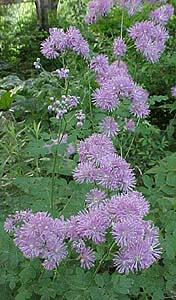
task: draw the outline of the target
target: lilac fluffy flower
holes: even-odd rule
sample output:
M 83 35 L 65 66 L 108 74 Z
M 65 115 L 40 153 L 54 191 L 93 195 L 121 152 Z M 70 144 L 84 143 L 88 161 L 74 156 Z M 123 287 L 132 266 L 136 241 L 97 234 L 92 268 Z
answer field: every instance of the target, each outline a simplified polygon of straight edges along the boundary
M 49 36 L 46 40 L 41 43 L 41 53 L 48 59 L 54 59 L 58 57 L 59 53 L 58 54 L 56 46 L 53 43 L 52 39 Z
M 89 54 L 89 47 L 87 42 L 83 37 L 78 29 L 74 27 L 70 27 L 67 31 L 66 33 L 62 30 L 64 29 L 51 28 L 49 31 L 50 35 L 46 40 L 41 43 L 41 52 L 45 57 L 49 59 L 56 58 L 59 54 L 67 49 L 71 49 L 77 53 L 82 55 L 86 58 Z
M 112 234 L 114 238 L 118 245 L 118 246 L 125 247 L 126 247 L 132 244 L 138 240 L 139 241 L 143 239 L 145 228 L 144 230 L 144 225 L 145 221 L 143 221 L 133 218 L 128 218 L 127 220 L 123 220 L 123 222 L 120 222 L 116 223 L 113 225 Z
M 77 182 L 82 183 L 85 181 L 88 183 L 93 183 L 97 178 L 97 170 L 93 162 L 88 161 L 86 162 L 80 162 L 76 168 L 75 169 L 73 175 L 74 178 Z
M 85 242 L 81 239 L 77 239 L 72 242 L 72 244 L 73 248 L 77 251 L 76 252 L 80 254 L 78 258 L 79 260 L 80 258 L 81 266 L 81 267 L 85 269 L 90 269 L 93 265 L 94 267 L 95 260 L 95 256 L 92 249 L 90 247 L 86 248 Z
M 66 235 L 65 228 L 65 223 L 63 219 L 61 220 L 58 219 L 54 220 L 47 213 L 43 212 L 37 212 L 34 216 L 34 214 L 30 217 L 29 221 L 24 223 L 16 233 L 15 236 L 15 243 L 22 252 L 25 257 L 30 258 L 39 257 L 45 260 L 43 266 L 49 269 L 55 268 L 59 264 L 61 260 L 65 258 L 67 253 L 64 243 L 65 233 Z
M 80 97 L 68 95 L 65 99 L 66 107 L 67 105 L 68 109 L 76 108 L 77 107 L 79 103 Z
M 67 253 L 66 248 L 62 240 L 58 239 L 55 240 L 47 241 L 47 246 L 49 249 L 47 256 L 47 257 L 42 264 L 44 268 L 48 270 L 52 270 L 56 268 L 60 263 L 62 260 L 66 258 Z
M 140 11 L 142 7 L 142 2 L 144 1 L 140 0 L 117 0 L 117 3 L 118 5 L 126 10 L 127 10 L 127 11 L 129 15 L 133 15 L 135 12 Z
M 133 272 L 135 271 L 139 271 L 139 270 L 148 268 L 160 257 L 161 251 L 158 244 L 154 244 L 150 242 L 152 241 L 147 240 L 143 240 L 134 244 L 130 247 L 125 248 L 119 251 L 119 253 L 115 256 L 114 261 L 115 265 L 120 273 L 124 273 L 128 274 L 130 270 L 131 271 Z
M 108 59 L 106 55 L 101 54 L 97 56 L 92 58 L 90 64 L 90 69 L 91 69 L 98 73 L 101 72 L 105 72 L 107 70 L 108 66 Z
M 126 213 L 128 209 L 128 215 L 124 216 L 119 222 L 119 213 L 121 209 L 123 210 L 124 206 L 123 200 L 127 200 L 127 195 L 121 196 L 122 203 L 122 207 L 120 205 L 120 200 L 115 199 L 116 196 L 112 197 L 113 206 L 111 202 L 111 213 L 114 205 L 114 213 L 116 210 L 116 215 L 117 219 L 115 221 L 118 223 L 113 223 L 112 234 L 117 244 L 120 248 L 120 251 L 116 255 L 114 259 L 115 266 L 120 273 L 124 273 L 128 274 L 130 270 L 132 272 L 147 268 L 157 260 L 160 256 L 161 252 L 161 248 L 159 247 L 158 234 L 158 228 L 154 227 L 152 221 L 146 221 L 142 220 L 145 213 L 146 215 L 148 209 L 147 204 L 140 193 L 134 192 L 134 195 L 130 194 L 128 195 L 129 199 L 127 202 Z M 143 207 L 143 214 L 140 215 L 141 203 Z M 136 197 L 136 200 L 131 202 L 131 195 L 133 199 L 133 201 Z
M 128 120 L 126 120 L 125 123 L 125 129 L 130 130 L 128 131 L 134 132 L 135 130 L 135 124 L 134 120 L 130 119 Z
M 55 58 L 60 54 L 57 52 L 61 52 L 66 50 L 67 44 L 67 39 L 66 35 L 63 30 L 64 29 L 51 28 L 49 32 L 50 34 L 50 35 L 46 40 L 41 43 L 41 52 L 45 57 L 49 59 Z
M 114 137 L 117 134 L 118 130 L 118 126 L 113 117 L 105 117 L 102 122 L 101 121 L 99 128 L 100 126 L 100 132 L 106 136 L 110 137 Z
M 148 93 L 146 90 L 139 86 L 134 86 L 134 87 L 130 96 L 130 97 L 132 101 L 131 108 L 130 106 L 130 111 L 136 116 L 140 118 L 146 117 L 149 113 L 149 107 L 147 102 L 149 94 Z
M 150 13 L 150 18 L 153 22 L 158 23 L 162 25 L 166 25 L 168 21 L 174 14 L 174 7 L 172 5 L 168 4 L 164 5 L 154 10 Z
M 89 269 L 88 270 L 92 267 L 94 266 L 95 260 L 95 256 L 91 248 L 89 247 L 87 248 L 83 248 L 81 252 L 80 253 L 80 257 L 81 267 L 85 269 Z
M 99 164 L 102 159 L 104 156 L 113 154 L 115 151 L 115 149 L 112 142 L 109 138 L 104 135 L 100 134 L 93 134 L 93 135 L 80 142 L 78 149 L 79 156 L 81 161 L 85 162 L 86 160 L 91 161 L 97 164 Z
M 94 23 L 102 16 L 106 15 L 110 11 L 114 4 L 114 0 L 92 0 L 94 1 L 89 1 L 88 6 L 88 10 L 87 15 L 85 19 L 86 22 L 90 24 Z
M 123 222 L 128 219 L 133 218 L 136 220 L 140 220 L 148 213 L 149 209 L 149 205 L 147 201 L 144 198 L 141 193 L 134 191 L 132 192 L 128 192 L 127 194 L 118 196 L 119 195 L 116 195 L 112 196 L 111 201 L 107 203 L 106 207 L 110 218 L 116 222 Z
M 100 164 L 100 167 L 98 171 L 98 183 L 104 187 L 104 188 L 108 188 L 113 191 L 114 190 L 120 189 L 124 191 L 125 191 L 129 190 L 133 188 L 135 184 L 135 181 L 134 174 L 128 163 L 122 158 L 116 154 L 111 154 L 113 155 L 104 156 Z
M 104 207 L 95 207 L 86 212 L 86 210 L 80 213 L 78 217 L 77 230 L 78 234 L 79 232 L 80 237 L 88 239 L 92 239 L 93 242 L 97 243 L 101 243 L 105 241 L 105 232 L 109 225 L 109 220 L 108 220 L 106 212 L 104 211 Z
M 146 240 L 150 240 L 152 244 L 156 244 L 158 243 L 159 233 L 159 228 L 153 226 L 153 225 L 152 221 L 144 221 L 144 227 L 145 231 L 144 232 L 144 236 Z
M 175 86 L 171 88 L 171 95 L 174 97 L 176 97 L 176 86 Z
M 66 237 L 70 239 L 72 241 L 76 241 L 80 240 L 80 238 L 77 230 L 78 220 L 79 219 L 78 216 L 71 216 L 67 221 L 67 230 Z
M 28 209 L 28 210 L 16 212 L 15 215 L 9 216 L 6 220 L 4 224 L 4 228 L 6 232 L 14 234 L 22 224 L 29 221 L 33 214 L 32 214 L 31 210 Z
M 143 118 L 149 115 L 149 107 L 147 103 L 142 101 L 138 102 L 138 103 L 133 101 L 131 107 L 130 106 L 130 111 L 136 116 L 139 118 Z
M 119 102 L 119 101 L 118 97 L 113 88 L 113 86 L 112 86 L 108 83 L 109 84 L 104 84 L 104 86 L 100 88 L 95 90 L 93 94 L 93 100 L 92 100 L 95 105 L 103 110 L 112 111 L 118 106 Z
M 95 188 L 91 190 L 90 189 L 89 193 L 86 194 L 86 205 L 88 208 L 97 207 L 106 201 L 107 197 L 106 193 L 103 191 L 96 188 Z
M 84 56 L 85 58 L 88 57 L 89 53 L 89 46 L 87 42 L 83 37 L 78 29 L 73 26 L 71 26 L 67 31 L 67 46 L 72 49 L 78 54 L 80 54 Z
M 114 50 L 114 55 L 117 56 L 123 56 L 125 54 L 126 50 L 126 45 L 123 39 L 122 38 L 118 38 L 114 40 L 114 46 L 113 44 Z
M 104 135 L 98 134 L 93 134 L 92 136 L 81 142 L 78 148 L 78 152 L 80 156 L 80 162 L 74 172 L 74 177 L 78 182 L 82 182 L 85 180 L 88 182 L 95 182 L 101 185 L 105 188 L 109 188 L 111 190 L 115 190 L 120 188 L 121 190 L 126 191 L 133 188 L 135 184 L 134 175 L 131 169 L 129 164 L 122 158 L 115 153 L 115 149 L 110 139 Z
M 69 69 L 61 68 L 63 69 L 60 69 L 56 70 L 57 74 L 58 74 L 59 78 L 67 78 L 69 74 Z
M 136 88 L 134 83 L 130 75 L 129 74 L 125 63 L 121 61 L 116 61 L 109 65 L 106 71 L 100 71 L 97 76 L 97 80 L 100 85 L 100 88 L 96 89 L 93 94 L 92 101 L 96 106 L 104 110 L 109 111 L 113 111 L 119 104 L 119 99 L 128 99 L 133 97 L 133 93 L 136 92 Z
M 139 51 L 144 54 L 147 60 L 153 63 L 159 60 L 160 55 L 161 55 L 165 48 L 165 42 L 169 39 L 169 35 L 165 28 L 158 24 L 158 25 L 151 21 L 141 21 L 143 22 L 138 22 L 133 25 L 129 30 L 129 36 L 135 41 L 135 45 L 138 51 Z
M 113 78 L 112 83 L 113 81 L 114 89 L 115 91 L 118 96 L 119 97 L 123 99 L 125 98 L 129 98 L 130 95 L 134 88 L 134 84 L 130 76 L 122 74 L 122 75 L 119 74 L 118 76 Z
M 118 77 L 118 76 L 129 77 L 129 76 L 126 64 L 122 61 L 115 61 L 111 64 L 110 64 L 106 70 L 107 71 L 99 72 L 99 73 L 97 77 L 97 82 L 102 86 L 104 86 L 106 82 L 109 84 L 111 80 Z M 114 87 L 111 84 L 112 88 Z
M 4 223 L 4 230 L 9 233 L 13 233 L 14 231 L 14 224 L 15 226 L 13 217 L 8 217 Z

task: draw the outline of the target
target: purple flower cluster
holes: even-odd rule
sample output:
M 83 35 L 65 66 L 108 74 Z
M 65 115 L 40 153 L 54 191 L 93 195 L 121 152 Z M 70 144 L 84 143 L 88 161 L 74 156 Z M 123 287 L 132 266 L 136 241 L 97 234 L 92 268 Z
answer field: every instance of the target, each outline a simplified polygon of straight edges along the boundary
M 89 208 L 93 207 L 97 207 L 106 201 L 107 197 L 108 198 L 106 193 L 103 191 L 97 188 L 95 188 L 91 190 L 86 194 L 86 206 Z
M 107 15 L 113 6 L 114 4 L 114 0 L 93 0 L 88 3 L 88 10 L 87 15 L 85 19 L 85 21 L 89 24 L 95 23 L 101 16 Z
M 125 123 L 125 129 L 130 131 L 133 132 L 135 131 L 135 125 L 134 120 L 130 119 L 127 120 L 126 118 Z
M 41 43 L 41 52 L 46 58 L 50 59 L 57 58 L 59 54 L 60 53 L 66 51 L 67 49 L 71 49 L 77 53 L 78 54 L 83 56 L 87 58 L 89 54 L 89 46 L 87 42 L 83 37 L 78 29 L 72 26 L 71 25 L 65 33 L 63 29 L 53 28 L 49 29 L 50 36 L 45 40 Z
M 161 250 L 159 247 L 158 234 L 158 228 L 154 227 L 151 221 L 144 221 L 143 218 L 148 212 L 149 206 L 147 202 L 139 192 L 129 192 L 125 195 L 117 196 L 116 195 L 112 197 L 110 202 L 107 203 L 107 210 L 109 215 L 111 215 L 112 223 L 112 234 L 119 248 L 119 252 L 115 255 L 114 262 L 117 269 L 120 273 L 129 273 L 129 271 L 136 271 L 147 268 L 157 260 L 160 256 Z
M 108 68 L 109 64 L 108 61 L 108 57 L 106 55 L 102 54 L 101 54 L 96 57 L 92 58 L 90 64 L 90 70 L 91 68 L 94 72 L 98 73 L 102 72 L 106 72 Z
M 115 61 L 109 65 L 108 62 L 107 57 L 103 55 L 99 55 L 91 60 L 90 68 L 97 73 L 97 81 L 101 87 L 95 90 L 93 94 L 92 100 L 95 105 L 103 110 L 108 111 L 112 111 L 117 108 L 120 102 L 120 99 L 130 99 L 131 103 L 130 112 L 134 115 L 140 118 L 146 117 L 149 113 L 149 110 L 147 102 L 148 98 L 148 92 L 139 86 L 135 84 L 132 78 L 129 74 L 126 65 L 123 61 Z
M 159 60 L 160 55 L 161 55 L 165 48 L 165 44 L 169 37 L 169 35 L 165 28 L 160 25 L 161 24 L 156 24 L 152 21 L 141 21 L 143 22 L 138 22 L 133 25 L 129 30 L 129 35 L 135 42 L 136 49 L 144 55 L 148 61 L 153 63 Z
M 136 12 L 141 10 L 143 2 L 142 0 L 117 0 L 117 2 L 118 6 L 119 6 L 124 9 L 127 10 L 127 11 L 129 15 L 133 15 Z
M 93 135 L 81 142 L 78 148 L 78 152 L 80 157 L 80 162 L 74 171 L 74 179 L 81 183 L 85 181 L 89 183 L 95 183 L 100 185 L 104 188 L 107 188 L 113 191 L 119 189 L 123 191 L 127 191 L 134 187 L 135 183 L 134 175 L 128 163 L 116 153 L 115 149 L 110 139 L 104 135 L 98 134 L 93 134 Z
M 118 131 L 118 126 L 114 119 L 115 118 L 108 116 L 110 117 L 105 117 L 102 122 L 101 121 L 99 128 L 100 126 L 100 132 L 104 135 L 110 137 L 115 137 L 113 136 L 117 135 Z
M 153 22 L 163 25 L 166 25 L 168 21 L 174 14 L 174 7 L 172 5 L 168 4 L 167 4 L 165 5 L 164 5 L 154 10 L 150 13 L 150 17 Z
M 86 15 L 85 21 L 89 24 L 95 23 L 99 18 L 108 14 L 113 6 L 116 5 L 127 11 L 129 15 L 133 15 L 136 12 L 141 10 L 143 2 L 142 0 L 93 0 L 88 2 L 87 17 Z
M 79 259 L 82 268 L 89 269 L 95 264 L 95 256 L 93 250 L 86 245 L 86 241 L 92 240 L 96 245 L 105 242 L 107 229 L 111 228 L 113 238 L 119 249 L 118 253 L 114 256 L 114 263 L 120 273 L 127 273 L 130 271 L 136 271 L 147 268 L 157 260 L 160 256 L 161 251 L 158 240 L 158 228 L 154 227 L 151 221 L 143 221 L 143 217 L 148 213 L 149 207 L 148 203 L 139 192 L 129 192 L 124 195 L 115 195 L 108 199 L 105 193 L 97 189 L 93 189 L 87 196 L 88 203 L 88 208 L 75 216 L 71 216 L 67 221 L 63 217 L 54 219 L 45 212 L 38 212 L 34 214 L 30 211 L 17 213 L 6 220 L 4 227 L 6 231 L 13 234 L 15 243 L 22 252 L 25 257 L 30 258 L 39 257 L 42 261 L 42 265 L 47 269 L 55 269 L 67 255 L 67 248 L 66 244 L 70 244 L 79 255 L 77 259 Z
M 31 210 L 25 210 L 27 211 L 22 211 L 18 212 L 18 210 L 15 215 L 10 215 L 9 218 L 7 218 L 4 224 L 4 228 L 6 232 L 13 234 L 17 231 L 20 226 L 25 222 L 28 222 L 30 220 L 31 214 Z
M 31 212 L 20 212 L 22 213 L 17 213 L 14 217 L 10 217 L 5 224 L 5 229 L 14 234 L 14 241 L 16 245 L 22 252 L 25 257 L 30 258 L 40 257 L 43 261 L 42 265 L 47 269 L 53 269 L 57 267 L 62 260 L 66 257 L 67 253 L 66 247 L 64 243 L 65 235 L 66 237 L 65 223 L 63 219 L 55 219 L 51 218 L 47 212 L 37 212 L 35 215 Z M 6 225 L 10 222 L 15 224 L 11 226 L 11 229 Z M 20 215 L 20 225 L 15 221 Z
M 126 45 L 123 39 L 122 38 L 118 38 L 114 40 L 114 55 L 117 56 L 123 56 L 125 54 L 126 50 Z

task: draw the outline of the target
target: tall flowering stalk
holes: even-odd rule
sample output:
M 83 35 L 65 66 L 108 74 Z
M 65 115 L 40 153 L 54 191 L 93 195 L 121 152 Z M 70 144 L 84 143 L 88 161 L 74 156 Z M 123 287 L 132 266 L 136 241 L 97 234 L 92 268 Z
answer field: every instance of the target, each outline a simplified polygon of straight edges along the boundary
M 114 145 L 114 141 L 120 129 L 117 118 L 113 114 L 124 101 L 129 101 L 128 111 L 132 118 L 123 120 L 125 130 L 135 131 L 135 121 L 144 118 L 149 114 L 148 98 L 149 94 L 146 90 L 133 80 L 125 63 L 121 58 L 127 52 L 127 47 L 122 35 L 124 12 L 122 12 L 121 31 L 120 37 L 116 38 L 113 45 L 113 54 L 117 59 L 110 64 L 107 56 L 101 54 L 89 60 L 89 45 L 77 28 L 71 27 L 66 31 L 54 28 L 50 29 L 50 35 L 41 45 L 41 51 L 47 59 L 57 58 L 61 53 L 70 49 L 82 56 L 88 62 L 90 70 L 95 73 L 98 88 L 92 93 L 92 103 L 103 112 L 108 114 L 99 124 L 99 133 L 95 133 L 80 141 L 78 147 L 79 161 L 73 172 L 73 179 L 80 184 L 84 182 L 89 183 L 93 186 L 86 195 L 85 208 L 66 220 L 63 215 L 59 218 L 54 218 L 47 213 L 41 212 L 33 213 L 29 210 L 18 212 L 5 220 L 4 229 L 11 234 L 17 247 L 21 250 L 24 256 L 28 258 L 39 257 L 44 268 L 51 270 L 57 268 L 62 261 L 67 257 L 70 247 L 74 250 L 82 268 L 89 269 L 96 264 L 95 245 L 105 243 L 107 231 L 111 233 L 113 241 L 108 250 L 99 262 L 94 274 L 98 271 L 104 258 L 116 247 L 113 261 L 118 272 L 126 274 L 148 268 L 160 258 L 161 250 L 159 243 L 159 231 L 150 220 L 146 222 L 145 218 L 149 211 L 149 204 L 142 194 L 135 190 L 135 174 L 129 163 L 123 157 L 119 156 Z M 145 55 L 149 61 L 153 62 L 157 61 L 165 46 L 165 41 L 169 38 L 166 30 L 158 20 L 158 15 L 167 13 L 166 20 L 172 15 L 172 8 L 165 7 L 158 11 L 154 11 L 150 16 L 151 20 L 134 24 L 128 31 L 130 36 L 134 41 L 137 49 Z M 142 1 L 128 1 L 94 0 L 88 3 L 88 12 L 87 21 L 92 24 L 97 18 L 108 13 L 115 1 L 121 9 L 125 9 L 131 15 L 142 8 Z M 64 120 L 66 114 L 79 106 L 79 97 L 69 95 L 67 85 L 67 92 L 59 99 L 53 99 L 47 109 L 60 121 Z M 55 151 L 53 162 L 53 166 L 51 182 L 51 208 L 54 209 L 54 187 L 55 171 L 58 153 Z M 82 109 L 75 112 L 76 126 L 81 128 L 84 124 L 85 115 Z M 68 76 L 68 70 L 63 68 L 56 71 L 58 77 L 65 80 Z M 56 144 L 60 144 L 65 136 L 60 131 Z M 40 62 L 36 61 L 35 68 L 40 69 Z M 127 152 L 127 156 L 134 140 L 134 136 Z M 172 90 L 172 95 L 175 96 L 175 86 Z M 70 154 L 73 149 L 69 148 Z

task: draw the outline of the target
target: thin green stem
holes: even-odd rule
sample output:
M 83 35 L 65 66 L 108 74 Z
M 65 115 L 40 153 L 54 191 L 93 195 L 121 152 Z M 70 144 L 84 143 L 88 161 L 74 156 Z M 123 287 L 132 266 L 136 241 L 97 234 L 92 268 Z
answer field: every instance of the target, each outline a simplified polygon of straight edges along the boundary
M 95 277 L 99 270 L 104 260 L 109 254 L 113 248 L 116 244 L 116 243 L 117 242 L 113 241 L 108 249 L 108 251 L 104 254 L 99 263 L 94 273 L 93 272 L 93 276 L 92 276 L 87 288 L 89 287 L 92 282 L 92 281 Z
M 55 173 L 57 161 L 57 158 L 58 154 L 57 149 L 54 154 L 54 156 L 52 170 L 51 186 L 51 190 L 50 203 L 51 210 L 53 213 L 54 209 L 54 189 L 55 177 Z
M 58 155 L 58 151 L 57 149 L 54 153 L 53 162 L 52 171 L 51 186 L 50 203 L 51 210 L 53 213 L 55 205 L 54 200 L 54 194 L 55 178 L 55 174 L 57 162 Z M 65 130 L 66 130 L 67 122 L 64 116 L 63 115 L 63 119 L 65 123 L 64 126 L 63 133 L 61 136 L 62 125 L 62 121 L 61 119 L 61 124 L 59 130 L 58 138 L 59 138 L 58 142 L 58 146 L 62 141 L 62 140 Z
M 88 80 L 89 94 L 89 104 L 90 114 L 92 126 L 93 131 L 95 132 L 94 124 L 93 119 L 92 105 L 91 92 L 91 90 L 90 77 L 88 74 Z
M 120 35 L 122 39 L 123 36 L 123 31 L 124 17 L 124 10 L 122 10 L 121 22 L 121 26 Z
M 134 134 L 130 144 L 127 152 L 125 156 L 125 160 L 126 159 L 131 149 L 134 142 L 134 140 L 136 136 L 135 132 Z M 141 119 L 138 119 L 136 127 L 137 128 L 139 124 L 140 120 Z

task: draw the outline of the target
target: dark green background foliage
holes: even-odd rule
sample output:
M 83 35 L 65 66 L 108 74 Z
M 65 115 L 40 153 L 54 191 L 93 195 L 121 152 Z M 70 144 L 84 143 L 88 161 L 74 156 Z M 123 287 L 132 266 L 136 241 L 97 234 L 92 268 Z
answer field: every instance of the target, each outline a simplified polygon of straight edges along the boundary
M 45 145 L 57 137 L 60 126 L 63 131 L 65 126 L 49 115 L 46 108 L 50 103 L 50 97 L 58 98 L 66 92 L 64 84 L 57 79 L 53 71 L 62 66 L 62 60 L 46 60 L 40 53 L 40 42 L 49 34 L 38 29 L 36 20 L 34 4 L 28 4 L 0 7 L 1 18 L 0 23 L 0 64 L 1 68 L 0 91 L 0 199 L 0 223 L 0 300 L 52 300 L 149 300 L 176 299 L 176 159 L 175 148 L 176 104 L 170 94 L 170 89 L 175 83 L 176 57 L 176 45 L 175 32 L 176 16 L 169 21 L 168 28 L 171 37 L 159 62 L 153 65 L 146 62 L 135 50 L 132 45 L 125 59 L 132 78 L 150 92 L 149 100 L 151 111 L 150 117 L 140 122 L 134 134 L 123 130 L 114 140 L 118 153 L 122 153 L 135 170 L 137 181 L 137 189 L 141 191 L 149 202 L 151 207 L 148 219 L 153 220 L 154 224 L 160 228 L 160 240 L 163 251 L 161 260 L 150 268 L 137 274 L 121 275 L 115 271 L 112 260 L 115 249 L 108 250 L 112 239 L 107 233 L 107 240 L 103 245 L 94 246 L 97 260 L 97 265 L 89 271 L 85 271 L 80 268 L 74 252 L 70 250 L 70 259 L 63 261 L 56 271 L 46 271 L 41 267 L 41 263 L 38 259 L 26 260 L 18 250 L 3 229 L 3 223 L 6 217 L 18 210 L 30 208 L 34 211 L 50 211 L 50 197 L 54 158 L 57 150 L 59 154 L 54 172 L 55 176 L 54 192 L 55 208 L 54 217 L 63 215 L 67 218 L 84 208 L 85 195 L 92 186 L 87 184 L 78 184 L 73 180 L 72 172 L 78 161 L 78 154 L 67 157 L 63 156 L 66 146 L 62 144 L 52 147 L 49 153 Z M 50 16 L 50 25 L 66 28 L 70 25 L 77 25 L 91 46 L 91 56 L 101 53 L 107 53 L 112 61 L 112 43 L 114 39 L 120 32 L 120 12 L 114 8 L 110 14 L 93 25 L 88 26 L 83 22 L 86 10 L 86 1 L 69 0 L 61 1 L 57 20 Z M 81 99 L 81 106 L 86 114 L 86 121 L 83 128 L 76 128 L 76 122 L 72 112 L 66 116 L 68 139 L 69 143 L 77 144 L 80 140 L 98 131 L 98 124 L 105 114 L 90 106 L 91 93 L 97 86 L 94 76 L 88 69 L 86 62 L 72 53 L 67 53 L 62 57 L 70 71 L 69 92 L 74 95 L 79 95 Z M 146 7 L 144 11 L 130 18 L 125 14 L 124 35 L 127 28 L 136 21 L 146 19 L 151 7 Z M 119 115 L 125 118 L 129 117 L 126 108 L 129 103 L 124 103 L 114 114 L 115 119 Z M 33 68 L 33 63 L 37 57 L 41 58 L 42 65 L 46 71 L 39 72 Z M 174 0 L 169 2 L 175 5 Z

